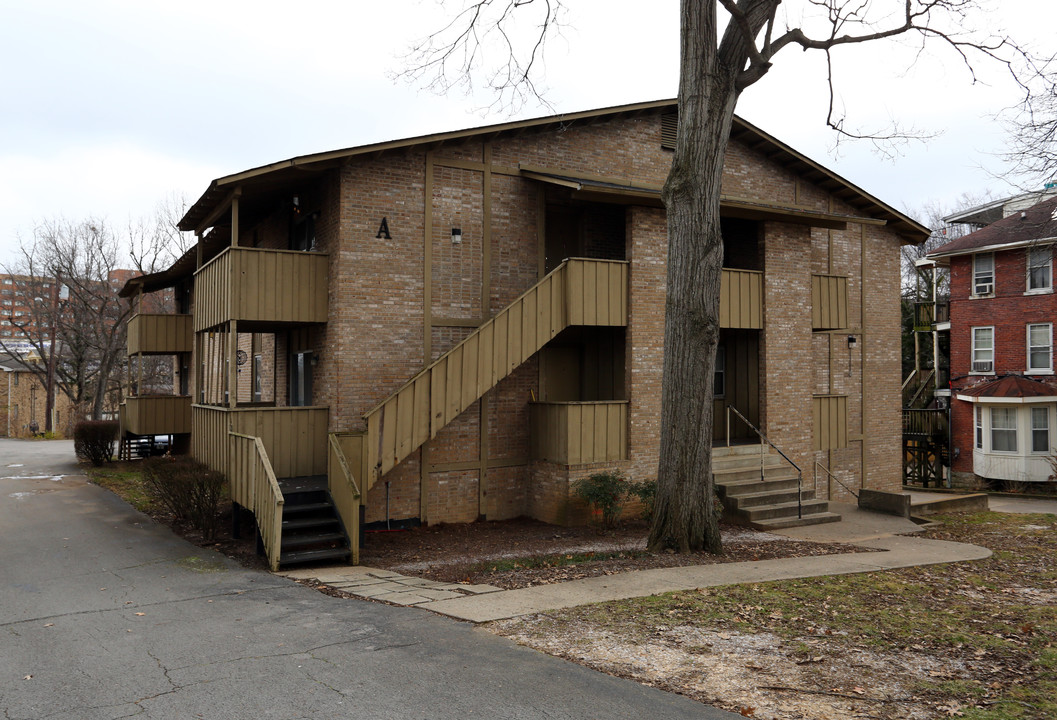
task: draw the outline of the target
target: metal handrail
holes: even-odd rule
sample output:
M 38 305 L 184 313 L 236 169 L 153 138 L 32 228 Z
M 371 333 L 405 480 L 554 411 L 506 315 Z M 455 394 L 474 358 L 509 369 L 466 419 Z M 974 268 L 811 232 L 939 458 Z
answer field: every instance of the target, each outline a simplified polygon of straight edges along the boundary
M 856 491 L 843 483 L 842 481 L 819 462 L 816 460 L 814 463 L 814 474 L 813 483 L 817 489 L 817 472 L 820 467 L 831 479 L 834 480 L 858 500 L 859 495 Z M 827 485 L 827 500 L 832 500 L 832 493 L 830 487 Z
M 727 447 L 730 447 L 730 432 L 731 422 L 730 413 L 732 412 L 761 438 L 761 482 L 764 478 L 764 442 L 772 448 L 797 471 L 798 491 L 797 495 L 798 513 L 798 519 L 802 519 L 802 469 L 794 462 L 779 448 L 768 439 L 766 435 L 733 406 L 727 404 L 727 421 L 726 425 Z

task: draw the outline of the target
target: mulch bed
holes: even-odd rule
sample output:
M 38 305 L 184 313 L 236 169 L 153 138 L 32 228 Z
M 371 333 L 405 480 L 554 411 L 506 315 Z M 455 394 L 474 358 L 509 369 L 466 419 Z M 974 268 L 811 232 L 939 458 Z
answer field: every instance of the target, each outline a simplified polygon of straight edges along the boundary
M 718 556 L 702 552 L 682 554 L 669 552 L 647 553 L 645 549 L 648 527 L 641 523 L 626 524 L 605 533 L 593 527 L 560 527 L 524 518 L 514 520 L 431 526 L 393 532 L 369 532 L 361 550 L 361 564 L 439 581 L 492 585 L 506 589 L 512 589 L 639 570 L 869 551 L 865 548 L 847 545 L 804 542 L 730 525 L 722 525 L 725 552 Z

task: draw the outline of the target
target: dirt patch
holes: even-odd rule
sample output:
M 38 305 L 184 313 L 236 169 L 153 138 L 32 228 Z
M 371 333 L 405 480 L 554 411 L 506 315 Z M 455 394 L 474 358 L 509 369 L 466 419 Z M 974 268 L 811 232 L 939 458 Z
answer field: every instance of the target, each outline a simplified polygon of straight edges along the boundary
M 361 551 L 361 564 L 438 581 L 491 585 L 512 589 L 638 570 L 868 551 L 854 546 L 794 541 L 784 537 L 727 525 L 722 526 L 724 553 L 720 556 L 703 553 L 649 553 L 645 551 L 648 528 L 643 524 L 626 524 L 604 534 L 594 527 L 559 527 L 527 519 L 456 525 L 440 525 L 399 532 L 368 533 Z

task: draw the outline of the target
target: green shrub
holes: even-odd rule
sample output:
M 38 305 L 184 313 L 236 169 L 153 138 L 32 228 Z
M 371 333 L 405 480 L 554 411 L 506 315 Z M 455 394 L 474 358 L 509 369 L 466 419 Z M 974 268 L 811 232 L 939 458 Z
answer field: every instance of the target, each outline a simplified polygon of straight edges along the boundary
M 628 489 L 629 494 L 637 498 L 642 505 L 641 518 L 647 522 L 651 522 L 653 517 L 654 511 L 657 487 L 657 483 L 655 479 L 647 480 L 629 484 Z
M 603 529 L 609 529 L 614 525 L 620 514 L 629 492 L 629 485 L 618 472 L 603 472 L 575 481 L 572 487 L 575 494 L 601 513 L 601 524 Z
M 78 458 L 89 461 L 93 466 L 101 466 L 112 459 L 114 446 L 118 433 L 118 421 L 84 421 L 77 424 L 74 430 L 74 444 L 75 452 Z
M 224 475 L 188 457 L 160 457 L 145 460 L 143 466 L 143 482 L 149 495 L 164 506 L 177 518 L 187 522 L 207 539 L 213 539 L 216 535 L 219 517 L 219 506 L 224 487 Z

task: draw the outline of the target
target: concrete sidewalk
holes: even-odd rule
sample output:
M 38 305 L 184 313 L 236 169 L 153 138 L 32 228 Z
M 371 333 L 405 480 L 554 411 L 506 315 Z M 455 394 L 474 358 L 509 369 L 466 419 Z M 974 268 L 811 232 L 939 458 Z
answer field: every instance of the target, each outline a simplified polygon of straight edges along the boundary
M 833 504 L 834 511 L 842 514 L 842 522 L 789 529 L 779 534 L 800 540 L 860 545 L 876 552 L 867 552 L 645 570 L 506 591 L 486 585 L 473 586 L 436 582 L 363 567 L 340 567 L 291 571 L 283 574 L 296 579 L 312 579 L 357 596 L 424 608 L 449 617 L 479 623 L 593 603 L 647 596 L 667 592 L 755 582 L 858 573 L 940 563 L 985 559 L 992 553 L 978 546 L 907 536 L 921 528 L 909 519 L 863 511 L 852 505 Z

